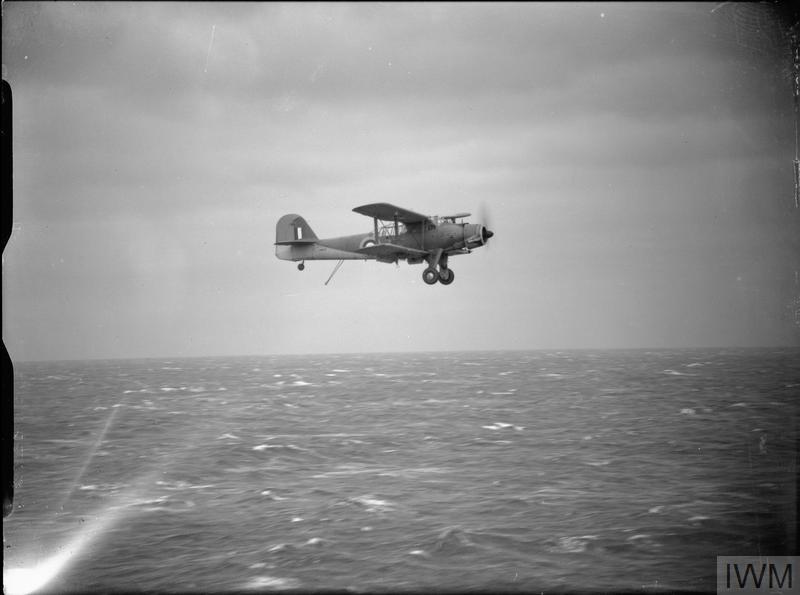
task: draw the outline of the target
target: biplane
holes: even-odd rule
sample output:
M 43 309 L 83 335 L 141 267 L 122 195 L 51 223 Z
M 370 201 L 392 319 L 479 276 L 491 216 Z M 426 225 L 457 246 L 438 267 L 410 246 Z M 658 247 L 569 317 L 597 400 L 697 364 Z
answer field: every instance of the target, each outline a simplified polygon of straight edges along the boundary
M 352 211 L 373 218 L 373 230 L 367 233 L 322 239 L 318 238 L 304 218 L 297 214 L 288 214 L 281 217 L 276 226 L 276 255 L 279 259 L 299 262 L 298 269 L 303 271 L 306 260 L 338 260 L 336 267 L 326 283 L 328 283 L 344 260 L 373 260 L 386 263 L 397 263 L 402 259 L 411 264 L 428 263 L 421 276 L 426 284 L 432 285 L 438 282 L 447 285 L 454 281 L 454 272 L 449 266 L 449 256 L 468 254 L 474 249 L 485 245 L 494 234 L 484 224 L 463 222 L 471 213 L 460 213 L 443 216 L 428 216 L 387 203 L 374 203 L 356 207 Z

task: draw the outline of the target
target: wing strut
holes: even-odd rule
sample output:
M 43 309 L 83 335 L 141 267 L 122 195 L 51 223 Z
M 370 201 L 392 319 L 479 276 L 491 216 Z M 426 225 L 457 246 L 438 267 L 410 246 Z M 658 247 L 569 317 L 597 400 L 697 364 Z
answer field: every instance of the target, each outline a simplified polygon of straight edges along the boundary
M 327 286 L 330 281 L 341 266 L 345 260 L 341 259 L 343 260 L 339 260 L 325 284 Z

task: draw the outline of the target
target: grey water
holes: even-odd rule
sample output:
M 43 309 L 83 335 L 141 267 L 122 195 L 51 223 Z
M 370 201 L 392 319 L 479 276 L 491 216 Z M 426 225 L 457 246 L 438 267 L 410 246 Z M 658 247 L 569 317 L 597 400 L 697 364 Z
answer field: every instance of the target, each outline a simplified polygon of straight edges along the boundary
M 60 555 L 60 565 L 43 592 L 344 590 L 361 591 L 606 591 L 715 590 L 716 556 L 785 555 L 796 553 L 796 459 L 800 357 L 799 349 L 698 349 L 684 350 L 474 352 L 202 358 L 18 363 L 15 367 L 15 507 L 4 523 L 4 570 L 36 567 Z

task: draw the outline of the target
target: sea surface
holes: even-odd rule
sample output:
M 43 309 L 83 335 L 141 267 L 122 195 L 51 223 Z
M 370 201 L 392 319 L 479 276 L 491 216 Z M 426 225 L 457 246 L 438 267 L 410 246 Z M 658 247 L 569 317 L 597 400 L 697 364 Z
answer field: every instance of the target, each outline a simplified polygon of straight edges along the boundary
M 499 591 L 716 591 L 716 556 L 785 555 L 796 553 L 797 458 L 800 349 L 468 352 L 46 362 L 15 364 L 15 501 L 13 514 L 4 521 L 4 579 L 9 592 L 203 591 L 350 590 L 356 592 Z

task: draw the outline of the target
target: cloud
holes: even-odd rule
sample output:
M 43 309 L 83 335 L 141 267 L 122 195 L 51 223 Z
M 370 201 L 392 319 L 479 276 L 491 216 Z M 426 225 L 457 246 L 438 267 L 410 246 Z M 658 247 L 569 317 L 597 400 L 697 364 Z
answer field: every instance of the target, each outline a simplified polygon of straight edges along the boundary
M 80 346 L 93 354 L 202 353 L 277 351 L 529 346 L 633 345 L 786 340 L 772 317 L 760 327 L 748 313 L 760 303 L 771 313 L 788 293 L 782 275 L 796 263 L 796 224 L 785 215 L 791 189 L 789 116 L 791 99 L 762 61 L 748 58 L 717 36 L 715 15 L 703 4 L 418 4 L 16 3 L 4 7 L 3 58 L 15 95 L 15 213 L 18 229 L 7 251 L 10 304 L 21 312 L 10 324 L 12 343 L 33 356 L 63 352 L 85 326 L 94 342 Z M 352 262 L 323 290 L 331 263 L 313 263 L 303 274 L 273 256 L 274 222 L 287 211 L 303 213 L 320 236 L 366 232 L 372 223 L 350 209 L 376 200 L 394 202 L 425 213 L 491 210 L 494 248 L 457 261 L 457 280 L 446 300 L 421 283 L 418 270 Z M 406 330 L 439 325 L 459 331 L 430 334 Z

